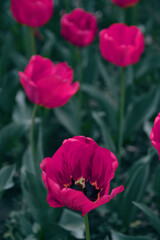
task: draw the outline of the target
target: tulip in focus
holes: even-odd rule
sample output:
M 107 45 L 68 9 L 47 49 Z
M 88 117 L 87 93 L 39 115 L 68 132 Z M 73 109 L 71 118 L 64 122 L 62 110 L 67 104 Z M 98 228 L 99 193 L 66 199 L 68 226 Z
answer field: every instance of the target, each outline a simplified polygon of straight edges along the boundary
M 65 63 L 53 64 L 51 60 L 42 57 L 37 55 L 31 57 L 30 61 L 26 68 L 24 73 L 19 71 L 20 81 L 28 97 L 32 102 L 36 104 L 41 105 L 47 108 L 52 108 L 59 107 L 67 103 L 70 98 L 78 91 L 79 87 L 79 83 L 77 82 L 72 83 L 73 77 L 73 72 L 72 68 Z
M 141 0 L 112 0 L 112 2 L 120 7 L 124 8 L 133 6 L 139 2 Z
M 140 59 L 142 53 L 143 53 L 145 45 L 144 38 L 143 34 L 139 28 L 135 26 L 128 26 L 122 23 L 115 23 L 117 24 L 112 24 L 109 28 L 105 29 L 103 29 L 100 33 L 100 50 L 103 57 L 108 61 L 118 66 L 124 67 L 137 63 Z
M 11 10 L 14 17 L 20 24 L 22 24 L 26 25 L 30 27 L 40 27 L 46 24 L 51 18 L 53 14 L 54 7 L 53 2 L 53 0 L 11 0 Z
M 157 149 L 159 156 L 159 160 L 160 158 L 160 112 L 157 117 L 155 119 L 154 124 L 154 128 L 153 126 L 151 132 L 150 136 L 150 138 L 152 145 Z
M 73 210 L 82 212 L 82 216 L 86 215 L 90 211 L 108 202 L 118 194 L 124 190 L 123 186 L 115 187 L 109 195 L 110 181 L 114 178 L 115 172 L 118 166 L 117 158 L 114 154 L 107 149 L 98 146 L 98 144 L 90 138 L 87 138 L 83 136 L 77 136 L 72 138 L 71 138 L 64 141 L 63 144 L 53 156 L 52 158 L 45 158 L 42 162 L 40 166 L 42 170 L 42 179 L 48 191 L 47 200 L 51 207 L 61 207 L 65 206 Z
M 61 19 L 61 33 L 64 38 L 72 44 L 79 47 L 84 47 L 89 45 L 93 42 L 98 30 L 97 21 L 96 17 L 91 13 L 84 11 L 83 9 L 77 8 L 78 9 L 74 9 L 71 13 L 67 14 L 65 14 Z

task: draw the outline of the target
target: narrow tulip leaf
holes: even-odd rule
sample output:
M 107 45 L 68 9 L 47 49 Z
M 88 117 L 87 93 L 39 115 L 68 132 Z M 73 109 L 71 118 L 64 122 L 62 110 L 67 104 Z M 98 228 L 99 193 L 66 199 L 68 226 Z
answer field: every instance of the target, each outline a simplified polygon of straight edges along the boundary
M 43 238 L 49 240 L 56 240 L 54 239 L 61 240 L 76 240 L 76 238 L 72 237 L 69 232 L 70 231 L 67 231 L 61 227 L 54 223 L 49 223 L 47 224 L 43 224 Z
M 92 82 L 93 86 L 96 83 L 99 77 L 99 73 L 97 63 L 97 57 L 94 44 L 92 45 L 88 48 L 83 49 L 83 56 L 82 54 L 83 62 L 83 82 L 85 82 L 87 84 Z M 79 74 L 76 79 L 79 80 Z M 92 58 L 90 57 L 92 54 Z
M 3 38 L 3 42 L 1 46 L 1 50 L 0 67 L 0 76 L 1 80 L 0 83 L 1 85 L 2 79 L 2 78 L 7 71 L 7 70 L 9 66 L 10 53 L 13 45 L 13 36 L 9 31 L 5 33 L 7 34 L 4 34 Z
M 116 108 L 113 103 L 109 100 L 105 94 L 106 94 L 99 90 L 95 87 L 87 84 L 83 85 L 81 86 L 83 87 L 81 87 L 83 91 L 96 101 L 97 101 L 101 108 L 105 111 L 106 115 L 107 122 L 109 125 L 110 128 L 111 126 L 113 130 L 117 129 L 117 113 Z
M 142 237 L 144 236 L 136 237 L 128 236 L 115 231 L 112 231 L 111 234 L 111 239 L 114 240 L 155 240 L 149 237 Z
M 131 203 L 134 201 L 141 201 L 144 195 L 146 188 L 148 180 L 149 174 L 149 164 L 151 156 L 149 155 L 148 155 L 135 163 L 128 172 L 128 176 L 126 180 L 125 186 L 125 190 L 121 195 L 121 208 L 119 209 L 120 215 L 123 220 L 123 223 L 124 227 L 128 228 L 129 224 L 133 221 L 134 221 L 136 214 L 136 209 L 134 205 Z
M 136 77 L 135 75 L 137 81 L 138 80 L 143 80 L 146 75 L 151 73 L 156 69 L 160 67 L 160 55 L 159 51 L 153 51 L 153 50 L 148 53 L 150 54 L 146 54 L 145 58 L 142 59 L 138 65 L 137 63 Z
M 65 106 L 61 108 L 54 109 L 56 116 L 61 124 L 67 129 L 70 134 L 74 136 L 75 135 L 79 135 L 80 133 L 80 122 L 78 116 L 78 110 L 73 102 L 70 99 L 70 102 Z
M 57 209 L 55 208 L 51 208 L 47 202 L 47 192 L 45 187 L 40 179 L 31 173 L 27 172 L 28 171 L 23 171 L 22 174 L 22 182 L 21 180 L 22 185 L 22 189 L 24 201 L 25 202 L 35 221 L 40 224 L 44 224 L 47 222 L 54 222 L 58 220 L 56 219 L 59 219 L 62 209 L 61 208 Z
M 96 112 L 93 112 L 92 115 L 97 124 L 99 125 L 100 129 L 103 139 L 106 149 L 107 148 L 114 153 L 116 153 L 116 149 L 115 145 L 111 136 L 111 133 L 108 128 L 107 125 L 100 115 Z
M 25 123 L 24 124 L 29 127 L 31 123 L 32 111 L 27 105 L 25 99 L 25 95 L 23 91 L 19 91 L 17 94 L 16 99 L 16 103 L 13 113 L 12 117 L 14 122 L 19 123 L 17 124 L 21 123 Z
M 156 169 L 154 175 L 153 182 L 153 186 L 156 196 L 157 199 L 160 206 L 160 164 Z M 157 157 L 158 159 L 158 156 Z
M 10 188 L 14 186 L 13 178 L 15 173 L 15 165 L 8 165 L 10 166 L 6 166 L 0 169 L 0 192 L 1 192 Z
M 124 128 L 124 134 L 125 138 L 129 137 L 135 130 L 137 130 L 140 125 L 145 121 L 152 117 L 152 116 L 157 110 L 158 105 L 159 101 L 159 92 L 157 88 L 153 88 L 148 94 L 145 94 L 137 98 L 132 102 L 128 108 L 125 119 Z
M 152 225 L 158 233 L 159 235 L 160 233 L 160 219 L 150 208 L 143 204 L 137 202 L 133 202 L 134 205 L 142 211 L 149 220 L 150 221 Z
M 0 155 L 1 157 L 5 155 L 6 153 L 7 148 L 10 147 L 10 150 L 12 146 L 14 146 L 16 140 L 20 139 L 24 134 L 26 130 L 24 124 L 11 123 L 7 125 L 0 130 Z
M 85 227 L 84 220 L 81 215 L 68 209 L 64 209 L 64 210 L 61 217 L 59 224 L 62 227 L 66 230 L 70 231 L 72 235 L 76 237 L 78 239 L 80 239 L 84 238 Z
M 3 85 L 1 90 L 0 88 L 0 109 L 1 109 L 6 113 L 11 113 L 13 109 L 15 101 L 15 98 L 19 84 L 18 75 L 16 70 L 14 70 L 10 72 L 3 77 Z
M 52 31 L 49 31 L 48 28 L 45 32 L 45 39 L 46 37 L 45 41 L 46 40 L 42 48 L 41 49 L 41 56 L 48 57 L 46 58 L 51 58 L 53 50 L 53 49 L 55 42 L 55 37 Z
M 116 86 L 116 85 L 113 78 L 112 81 L 107 71 L 107 69 L 102 62 L 102 61 L 99 56 L 97 60 L 98 63 L 99 71 L 102 78 L 103 78 L 106 85 L 111 94 L 112 95 L 113 95 L 115 99 L 117 99 Z

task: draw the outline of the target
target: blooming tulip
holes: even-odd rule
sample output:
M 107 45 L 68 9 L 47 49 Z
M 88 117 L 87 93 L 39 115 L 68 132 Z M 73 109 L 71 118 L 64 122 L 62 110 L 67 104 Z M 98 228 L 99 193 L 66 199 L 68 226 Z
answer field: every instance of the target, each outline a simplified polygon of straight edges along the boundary
M 110 62 L 118 66 L 125 67 L 134 64 L 138 62 L 142 53 L 143 53 L 145 44 L 144 42 L 144 38 L 143 34 L 139 28 L 135 26 L 128 26 L 122 23 L 115 23 L 117 24 L 112 24 L 109 28 L 105 29 L 100 32 L 100 50 L 103 57 Z
M 90 45 L 93 41 L 95 37 L 98 30 L 96 17 L 92 14 L 81 9 L 77 8 L 78 9 L 74 9 L 71 13 L 67 14 L 64 15 L 61 20 L 61 33 L 64 38 L 68 41 L 74 45 L 79 46 L 77 47 L 82 47 Z
M 61 207 L 65 206 L 73 210 L 81 211 L 83 216 L 92 210 L 108 202 L 118 194 L 124 190 L 124 186 L 119 186 L 112 190 L 111 194 L 109 194 L 110 182 L 114 177 L 118 164 L 116 156 L 111 152 L 107 149 L 98 146 L 98 144 L 90 138 L 87 138 L 82 136 L 78 136 L 70 139 L 65 140 L 63 144 L 53 156 L 52 158 L 45 158 L 42 162 L 40 166 L 42 170 L 42 179 L 48 191 L 47 200 L 51 207 Z
M 124 8 L 128 7 L 133 6 L 139 2 L 141 0 L 112 0 L 112 2 L 120 7 Z
M 51 60 L 42 57 L 37 55 L 31 57 L 30 61 L 26 68 L 24 73 L 19 71 L 20 81 L 28 97 L 33 103 L 41 105 L 47 108 L 52 108 L 59 107 L 67 103 L 70 98 L 78 91 L 79 87 L 79 83 L 77 82 L 72 83 L 73 77 L 73 70 L 65 63 L 61 63 L 54 65 Z
M 19 23 L 32 27 L 40 27 L 46 24 L 50 19 L 52 17 L 54 5 L 53 7 L 53 0 L 11 0 L 11 10 L 14 17 Z
M 152 145 L 157 149 L 159 156 L 159 160 L 160 158 L 160 112 L 157 117 L 155 119 L 154 123 L 154 127 L 152 127 L 152 130 L 150 135 L 150 139 L 152 143 Z

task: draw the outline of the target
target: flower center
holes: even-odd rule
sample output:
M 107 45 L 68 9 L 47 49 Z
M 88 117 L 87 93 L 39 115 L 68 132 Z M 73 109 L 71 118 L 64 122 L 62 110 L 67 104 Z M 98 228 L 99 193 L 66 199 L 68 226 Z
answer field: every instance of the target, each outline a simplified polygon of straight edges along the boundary
M 87 198 L 91 201 L 96 202 L 100 197 L 100 193 L 102 190 L 97 187 L 97 183 L 95 182 L 96 183 L 91 183 L 90 181 L 85 179 L 85 178 L 82 177 L 75 181 L 72 177 L 71 180 L 71 184 L 66 187 L 68 187 L 73 189 L 79 191 L 83 192 Z

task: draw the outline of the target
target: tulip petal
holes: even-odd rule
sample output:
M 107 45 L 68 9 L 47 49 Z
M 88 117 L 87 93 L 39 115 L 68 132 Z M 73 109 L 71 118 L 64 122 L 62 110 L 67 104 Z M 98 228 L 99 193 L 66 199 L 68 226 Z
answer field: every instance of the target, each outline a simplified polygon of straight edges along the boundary
M 63 204 L 69 208 L 73 210 L 84 212 L 87 211 L 88 207 L 93 203 L 80 191 L 77 191 L 70 188 L 65 188 L 61 190 L 61 197 L 63 200 Z
M 83 211 L 82 212 L 82 216 L 83 216 L 92 210 L 108 202 L 112 199 L 119 193 L 123 192 L 124 190 L 124 186 L 120 185 L 122 186 L 117 187 L 113 189 L 110 195 L 106 195 L 101 198 L 97 202 L 93 203 L 91 202 L 89 206 Z
M 31 27 L 40 27 L 47 23 L 49 21 L 52 16 L 54 7 L 53 6 L 53 1 L 51 0 L 36 0 L 32 1 L 24 0 L 18 1 L 20 0 L 11 0 L 11 10 L 14 17 L 19 23 L 24 24 Z
M 82 9 L 78 8 L 76 8 L 69 14 L 65 14 L 61 19 L 61 33 L 64 38 L 71 43 L 79 47 L 82 47 L 87 46 L 92 43 L 98 30 L 96 17 L 92 14 L 87 12 Z
M 46 76 L 48 77 L 52 76 L 55 72 L 55 70 L 54 65 L 50 59 L 44 58 L 43 57 L 39 55 L 34 55 L 36 56 L 32 56 L 25 70 L 25 74 L 31 79 L 32 79 L 32 81 L 36 83 L 40 80 L 46 77 Z
M 19 72 L 20 80 L 21 83 L 27 95 L 31 102 L 36 103 L 34 104 L 39 104 L 39 95 L 37 91 L 37 87 L 27 75 L 22 72 Z
M 57 184 L 46 175 L 46 176 L 45 178 L 43 174 L 43 179 L 41 180 L 43 180 L 45 185 L 47 185 L 48 194 L 47 196 L 47 200 L 50 206 L 53 207 L 63 207 L 64 205 L 61 200 L 60 189 L 59 185 Z

